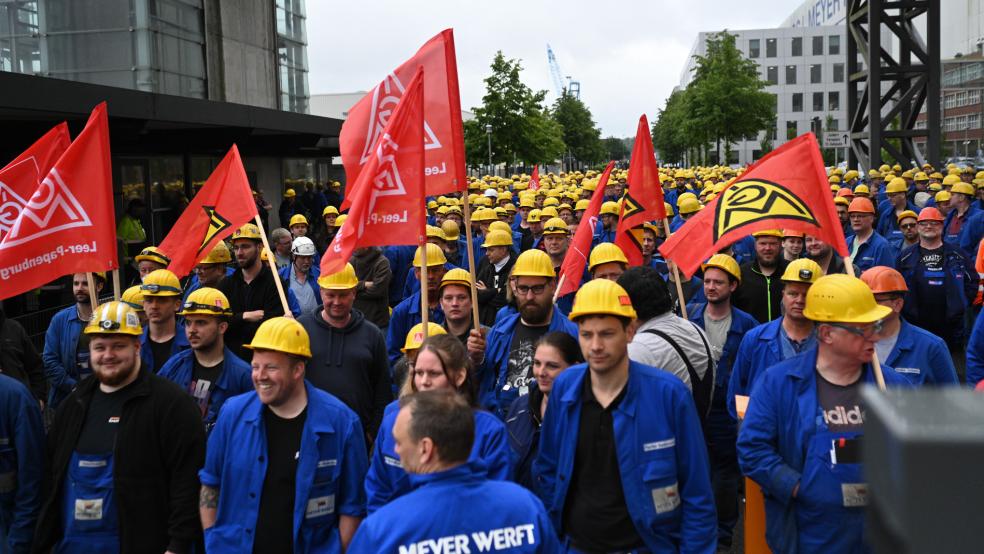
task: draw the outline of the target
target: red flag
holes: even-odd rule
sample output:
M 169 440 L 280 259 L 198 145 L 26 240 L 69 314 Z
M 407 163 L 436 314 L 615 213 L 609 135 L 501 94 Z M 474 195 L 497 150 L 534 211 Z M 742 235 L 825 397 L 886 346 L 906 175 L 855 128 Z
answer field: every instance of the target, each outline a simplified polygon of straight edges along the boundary
M 424 94 L 424 69 L 418 68 L 377 141 L 372 155 L 357 179 L 350 187 L 351 207 L 348 218 L 334 238 L 321 261 L 321 273 L 327 275 L 340 271 L 355 249 L 363 246 L 416 244 L 424 238 L 426 217 L 424 206 L 424 175 L 425 143 L 423 121 L 425 111 Z
M 374 154 L 376 145 L 395 107 L 405 93 L 406 85 L 420 66 L 425 69 L 424 126 L 426 180 L 426 194 L 430 196 L 466 189 L 466 172 L 463 133 L 453 32 L 448 28 L 425 43 L 415 55 L 399 67 L 350 109 L 340 133 L 340 149 L 348 183 L 354 183 Z M 342 205 L 342 211 L 352 204 L 347 196 Z
M 564 280 L 560 284 L 556 295 L 558 298 L 575 291 L 580 287 L 583 274 L 588 258 L 600 208 L 604 200 L 605 189 L 615 162 L 610 161 L 601 176 L 587 208 L 583 214 L 572 242 L 563 261 L 558 278 Z
M 44 177 L 48 174 L 55 163 L 63 154 L 71 143 L 67 124 L 62 122 L 50 130 L 0 171 L 0 206 L 8 200 L 12 200 L 21 206 L 26 205 L 28 199 L 32 196 Z M 0 216 L 0 227 L 6 218 Z
M 664 199 L 648 122 L 646 116 L 642 115 L 639 121 L 628 173 L 628 188 L 623 199 L 621 212 L 616 233 L 615 244 L 619 246 L 625 254 L 631 266 L 641 265 L 643 259 L 642 250 L 641 224 L 654 220 L 661 220 L 666 217 Z
M 538 170 L 538 165 L 535 165 L 531 176 L 529 186 L 529 190 L 536 191 L 540 190 L 540 180 Z
M 687 276 L 691 276 L 705 259 L 738 240 L 759 230 L 777 228 L 796 230 L 813 236 L 829 244 L 842 256 L 848 255 L 844 236 L 829 189 L 823 162 L 815 136 L 810 132 L 781 146 L 753 165 L 715 199 L 689 220 L 658 249 L 666 259 L 674 261 Z
M 0 278 L 3 282 L 0 298 L 7 298 L 33 289 L 67 274 L 110 270 L 118 267 L 116 247 L 108 121 L 106 104 L 102 103 L 94 109 L 84 129 L 59 158 L 26 202 L 0 184 L 4 210 L 0 218 Z
M 234 144 L 222 161 L 213 171 L 204 185 L 184 211 L 158 248 L 172 259 L 168 269 L 180 277 L 189 274 L 196 264 L 203 258 L 221 241 L 243 225 L 253 220 L 257 214 L 256 205 L 237 146 Z

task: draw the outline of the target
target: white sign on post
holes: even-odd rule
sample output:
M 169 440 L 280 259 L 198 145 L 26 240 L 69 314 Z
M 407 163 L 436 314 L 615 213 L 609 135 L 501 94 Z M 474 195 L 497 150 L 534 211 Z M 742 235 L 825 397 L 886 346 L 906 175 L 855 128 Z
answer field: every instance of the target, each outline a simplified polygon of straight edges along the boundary
M 850 133 L 846 132 L 829 132 L 824 133 L 822 139 L 822 148 L 842 148 L 850 146 Z

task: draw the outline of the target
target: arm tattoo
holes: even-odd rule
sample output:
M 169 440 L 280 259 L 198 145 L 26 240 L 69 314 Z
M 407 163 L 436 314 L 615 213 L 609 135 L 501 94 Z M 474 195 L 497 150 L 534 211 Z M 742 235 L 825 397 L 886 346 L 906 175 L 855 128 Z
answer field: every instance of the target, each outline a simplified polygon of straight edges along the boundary
M 200 507 L 208 509 L 217 509 L 219 489 L 206 486 L 202 486 L 200 493 Z

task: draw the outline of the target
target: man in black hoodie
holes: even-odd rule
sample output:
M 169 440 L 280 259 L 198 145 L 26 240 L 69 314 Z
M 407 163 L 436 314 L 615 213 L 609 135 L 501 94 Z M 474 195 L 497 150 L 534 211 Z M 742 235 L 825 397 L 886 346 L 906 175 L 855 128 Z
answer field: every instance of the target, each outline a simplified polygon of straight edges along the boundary
M 44 401 L 46 393 L 46 383 L 42 359 L 40 355 L 23 327 L 19 322 L 6 318 L 2 302 L 0 302 L 0 372 L 21 382 L 30 389 L 35 398 L 39 401 Z
M 362 313 L 353 309 L 358 281 L 353 266 L 347 263 L 343 270 L 334 274 L 321 276 L 318 280 L 323 306 L 321 310 L 303 315 L 298 320 L 309 334 L 313 358 L 307 363 L 306 378 L 315 386 L 337 397 L 357 414 L 370 442 L 376 436 L 386 405 L 393 399 L 385 339 L 378 327 L 366 319 Z

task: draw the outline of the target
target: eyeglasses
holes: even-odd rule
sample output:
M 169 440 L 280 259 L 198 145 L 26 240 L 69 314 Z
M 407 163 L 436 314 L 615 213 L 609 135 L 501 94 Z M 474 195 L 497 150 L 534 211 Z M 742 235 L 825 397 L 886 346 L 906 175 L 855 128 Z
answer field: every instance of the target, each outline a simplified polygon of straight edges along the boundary
M 857 327 L 836 323 L 828 323 L 830 326 L 842 329 L 850 333 L 869 340 L 882 332 L 884 325 L 884 320 L 879 320 L 863 327 Z
M 918 224 L 912 223 L 908 224 L 900 224 L 900 229 L 907 230 L 905 229 L 910 229 L 914 228 Z
M 520 285 L 516 284 L 515 289 L 516 293 L 521 296 L 527 296 L 532 292 L 533 296 L 538 296 L 542 294 L 546 289 L 547 285 L 543 284 L 531 286 L 525 285 Z

